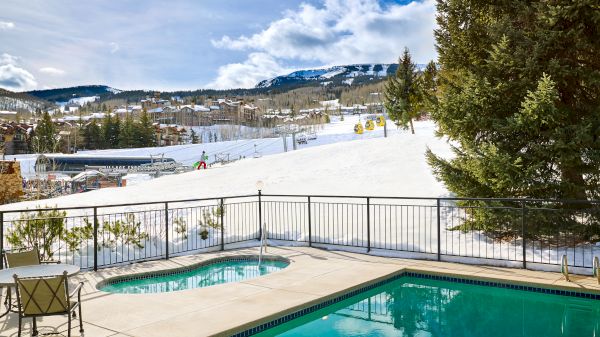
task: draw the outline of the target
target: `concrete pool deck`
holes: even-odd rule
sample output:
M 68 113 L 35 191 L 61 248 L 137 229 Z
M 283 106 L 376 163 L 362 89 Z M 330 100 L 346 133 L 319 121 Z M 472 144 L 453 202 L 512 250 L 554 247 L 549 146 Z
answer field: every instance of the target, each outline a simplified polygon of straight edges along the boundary
M 251 248 L 176 257 L 166 260 L 160 260 L 102 269 L 96 272 L 82 272 L 73 279 L 85 282 L 83 292 L 83 315 L 85 336 L 227 336 L 336 296 L 403 271 L 441 274 L 480 280 L 495 281 L 577 291 L 600 293 L 600 287 L 594 277 L 571 275 L 571 282 L 566 282 L 560 273 L 452 263 L 384 257 L 338 251 L 329 251 L 305 247 L 269 247 L 268 254 L 287 257 L 292 263 L 283 270 L 264 276 L 244 281 L 182 291 L 156 294 L 111 294 L 95 289 L 98 283 L 111 277 L 184 267 L 217 257 L 258 254 L 258 248 Z M 42 333 L 55 333 L 66 336 L 66 316 L 38 318 L 38 330 Z M 16 336 L 18 317 L 12 313 L 0 319 L 0 336 Z M 23 336 L 31 336 L 31 319 L 24 319 Z M 73 320 L 72 336 L 80 336 L 77 320 Z

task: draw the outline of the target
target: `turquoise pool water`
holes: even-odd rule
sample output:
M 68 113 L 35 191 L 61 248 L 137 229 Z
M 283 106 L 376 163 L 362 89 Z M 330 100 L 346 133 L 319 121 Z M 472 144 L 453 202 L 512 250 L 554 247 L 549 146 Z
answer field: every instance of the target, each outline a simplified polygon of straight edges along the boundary
M 177 274 L 159 276 L 143 279 L 129 280 L 106 285 L 100 288 L 100 290 L 113 293 L 133 294 L 170 292 L 210 286 L 220 284 L 245 280 L 265 275 L 282 269 L 288 266 L 288 262 L 270 260 L 262 261 L 260 268 L 257 260 L 239 260 L 237 261 L 226 261 L 198 267 L 198 268 L 183 273 Z
M 524 291 L 409 277 L 404 277 L 320 310 L 288 322 L 266 331 L 255 336 L 355 336 L 458 337 L 552 337 L 560 336 L 585 337 L 600 336 L 600 301 Z

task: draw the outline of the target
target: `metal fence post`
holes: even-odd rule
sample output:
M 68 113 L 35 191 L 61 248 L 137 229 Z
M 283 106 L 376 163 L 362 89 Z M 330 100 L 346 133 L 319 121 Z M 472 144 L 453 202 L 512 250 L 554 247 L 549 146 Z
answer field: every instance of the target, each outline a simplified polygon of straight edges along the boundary
M 99 226 L 97 214 L 97 207 L 94 207 L 93 212 L 93 236 L 94 256 L 93 254 L 94 260 L 94 271 L 97 271 L 98 265 L 98 228 Z
M 221 231 L 221 251 L 225 250 L 224 249 L 224 211 L 225 213 L 224 204 L 224 200 L 222 197 L 220 200 L 220 213 Z
M 437 200 L 437 249 L 437 260 L 441 262 L 441 211 L 440 209 L 441 201 L 438 197 Z
M 371 248 L 371 242 L 370 238 L 371 234 L 370 225 L 370 197 L 367 197 L 367 252 L 370 252 Z
M 166 259 L 169 259 L 169 233 L 168 229 L 169 229 L 168 223 L 169 219 L 168 212 L 169 214 L 168 202 L 165 202 L 165 253 Z
M 311 198 L 312 197 L 308 196 L 308 239 L 309 247 L 312 247 L 312 231 L 311 226 L 312 228 L 311 211 Z
M 522 205 L 522 217 L 521 222 L 522 242 L 522 265 L 525 270 L 527 268 L 527 264 L 526 249 L 526 210 L 525 203 L 523 200 Z
M 260 241 L 262 237 L 262 202 L 261 200 L 262 194 L 261 190 L 258 190 L 258 219 L 259 223 L 258 224 L 259 230 L 259 234 L 257 239 Z
M 0 253 L 4 254 L 4 213 L 2 212 L 0 212 Z M 3 258 L 1 259 L 0 260 L 0 270 L 2 270 L 4 268 L 3 263 L 4 265 Z

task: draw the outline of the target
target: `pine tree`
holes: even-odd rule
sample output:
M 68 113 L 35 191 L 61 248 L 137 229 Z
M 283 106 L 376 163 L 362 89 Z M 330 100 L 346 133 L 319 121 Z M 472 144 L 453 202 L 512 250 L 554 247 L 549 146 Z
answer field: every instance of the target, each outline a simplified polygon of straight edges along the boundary
M 444 159 L 428 151 L 427 158 L 437 176 L 459 197 L 517 197 L 584 200 L 600 198 L 600 50 L 600 11 L 596 0 L 536 2 L 506 2 L 439 0 L 438 5 L 438 28 L 435 32 L 440 66 L 437 103 L 432 115 L 442 133 L 456 144 L 453 159 Z M 548 226 L 549 233 L 557 233 L 555 224 L 564 228 L 581 220 L 566 217 L 557 222 L 537 218 L 536 226 Z M 488 221 L 489 226 L 501 226 L 501 221 Z
M 425 69 L 419 78 L 420 102 L 422 106 L 425 111 L 430 112 L 434 108 L 437 101 L 437 89 L 438 71 L 436 63 L 434 61 L 430 61 L 427 65 Z
M 120 118 L 117 114 L 112 122 L 109 140 L 110 146 L 112 148 L 118 148 L 119 146 L 119 141 L 120 137 L 119 136 L 121 128 L 121 123 Z
M 84 140 L 83 144 L 84 148 L 92 150 L 101 148 L 103 141 L 102 132 L 101 127 L 97 124 L 95 120 L 92 119 L 90 123 L 84 126 L 82 130 L 82 135 Z
M 134 128 L 134 147 L 150 147 L 155 146 L 155 130 L 149 117 L 147 113 L 143 111 L 140 117 L 139 123 L 135 123 Z
M 135 134 L 133 117 L 128 113 L 123 123 L 121 123 L 121 127 L 119 135 L 119 146 L 122 148 L 132 148 L 135 144 L 134 140 Z
M 190 134 L 192 144 L 198 144 L 199 142 L 199 138 L 197 134 L 193 128 L 191 131 L 191 136 Z
M 448 161 L 430 154 L 429 159 L 436 171 L 459 196 L 518 197 L 583 199 L 600 197 L 600 80 L 600 29 L 598 24 L 600 17 L 597 2 L 585 0 L 576 3 L 568 1 L 493 5 L 482 1 L 466 7 L 462 1 L 439 1 L 438 28 L 436 35 L 442 68 L 439 103 L 433 116 L 438 123 L 441 132 L 460 144 L 455 159 Z M 541 91 L 556 91 L 556 98 L 551 103 L 560 113 L 552 120 L 547 120 L 548 107 L 534 109 L 530 101 L 541 95 Z M 524 113 L 535 123 L 523 124 Z
M 414 134 L 413 119 L 418 118 L 421 112 L 419 104 L 420 100 L 418 85 L 418 75 L 416 66 L 413 62 L 408 48 L 405 48 L 403 54 L 399 60 L 399 65 L 395 75 L 389 77 L 386 83 L 384 92 L 385 102 L 385 106 L 391 119 L 395 121 L 397 125 L 406 128 L 410 127 L 411 133 Z
M 46 110 L 42 115 L 42 119 L 38 121 L 38 125 L 35 129 L 34 138 L 33 136 L 32 144 L 33 148 L 36 153 L 52 153 L 56 151 L 58 144 L 58 133 L 55 125 L 51 118 L 50 114 Z
M 112 135 L 110 134 L 114 131 L 112 119 L 109 113 L 106 113 L 105 116 L 102 121 L 101 130 L 102 139 L 101 144 L 101 148 L 109 148 L 113 147 L 111 141 Z

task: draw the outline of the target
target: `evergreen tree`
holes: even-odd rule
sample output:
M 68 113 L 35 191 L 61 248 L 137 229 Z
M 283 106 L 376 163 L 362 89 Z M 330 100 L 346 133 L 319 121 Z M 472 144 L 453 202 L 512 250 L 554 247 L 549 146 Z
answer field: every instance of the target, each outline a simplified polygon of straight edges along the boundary
M 149 117 L 147 113 L 143 111 L 140 117 L 140 121 L 134 125 L 134 147 L 150 147 L 155 146 L 155 130 Z
M 584 199 L 600 197 L 600 60 L 600 12 L 596 1 L 583 0 L 576 2 L 568 1 L 492 4 L 480 0 L 468 6 L 461 1 L 438 1 L 438 28 L 436 35 L 442 68 L 439 103 L 432 117 L 438 122 L 441 132 L 460 144 L 454 160 L 444 160 L 430 153 L 428 157 L 435 170 L 451 189 L 460 196 L 483 197 L 518 197 Z
M 83 143 L 84 148 L 92 150 L 101 148 L 103 141 L 102 132 L 101 128 L 93 118 L 90 123 L 86 125 L 82 129 L 82 134 L 84 142 Z
M 111 123 L 111 128 L 109 140 L 110 146 L 112 148 L 118 148 L 119 146 L 119 141 L 120 137 L 119 136 L 121 128 L 121 124 L 120 117 L 116 115 L 113 120 L 112 125 Z
M 191 131 L 191 136 L 190 134 L 191 139 L 191 143 L 194 144 L 198 144 L 199 142 L 199 138 L 197 134 L 193 128 Z
M 102 121 L 101 130 L 102 139 L 101 144 L 101 148 L 111 148 L 111 134 L 113 131 L 113 123 L 110 114 L 106 113 L 105 116 Z
M 385 106 L 391 119 L 395 121 L 397 125 L 406 128 L 410 127 L 411 133 L 414 134 L 413 119 L 418 118 L 421 112 L 419 103 L 420 101 L 418 85 L 418 75 L 416 66 L 413 62 L 408 48 L 405 48 L 403 54 L 400 58 L 398 68 L 394 76 L 390 76 L 387 81 L 384 90 Z
M 122 148 L 132 148 L 135 143 L 134 139 L 135 135 L 135 127 L 134 123 L 133 118 L 129 113 L 127 115 L 123 123 L 122 123 L 119 135 L 119 146 Z
M 56 151 L 58 144 L 58 133 L 56 127 L 53 122 L 49 113 L 46 110 L 42 115 L 42 119 L 38 121 L 38 125 L 35 129 L 34 138 L 33 136 L 32 144 L 33 148 L 36 153 L 52 153 Z
M 419 77 L 419 81 L 420 101 L 421 105 L 425 111 L 430 112 L 434 109 L 437 101 L 436 92 L 437 94 L 437 89 L 438 71 L 436 63 L 434 61 L 430 61 L 427 65 L 421 76 Z
M 583 200 L 600 198 L 600 57 L 600 12 L 597 0 L 512 2 L 440 0 L 438 4 L 438 28 L 435 32 L 441 68 L 439 73 L 437 105 L 431 115 L 439 127 L 439 132 L 455 143 L 453 159 L 444 159 L 428 151 L 427 158 L 437 176 L 459 197 L 518 197 Z M 561 229 L 579 225 L 584 220 L 569 213 L 560 219 L 527 219 L 555 235 Z M 493 220 L 477 225 L 499 228 L 503 221 L 485 214 Z M 599 226 L 587 226 L 585 239 L 589 239 Z M 590 206 L 584 203 L 577 207 Z

